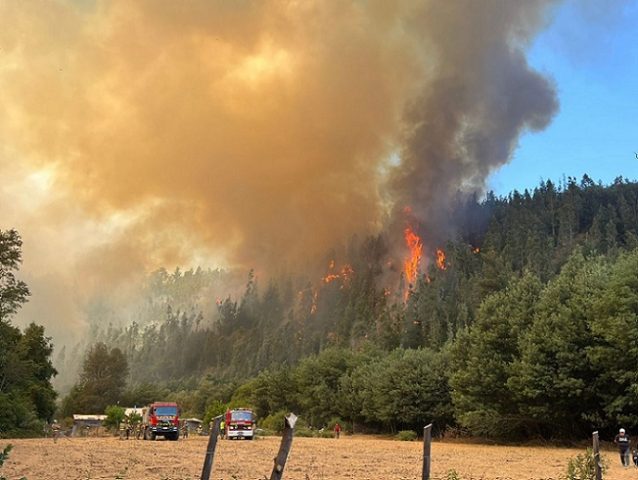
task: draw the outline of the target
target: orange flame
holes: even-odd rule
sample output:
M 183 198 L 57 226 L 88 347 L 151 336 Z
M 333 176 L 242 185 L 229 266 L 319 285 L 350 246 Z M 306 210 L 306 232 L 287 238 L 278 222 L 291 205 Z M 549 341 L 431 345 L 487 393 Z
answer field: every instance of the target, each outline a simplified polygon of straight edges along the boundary
M 313 293 L 312 299 L 312 303 L 310 313 L 312 315 L 316 313 L 317 309 L 318 292 L 315 290 Z
M 407 227 L 404 231 L 404 237 L 408 248 L 410 252 L 409 256 L 404 263 L 404 270 L 406 278 L 409 284 L 414 284 L 416 280 L 418 273 L 420 261 L 423 253 L 423 245 L 420 237 L 413 231 L 411 227 Z
M 339 272 L 333 272 L 335 267 L 335 261 L 331 260 L 329 264 L 329 270 L 332 271 L 322 278 L 322 281 L 327 284 L 332 282 L 340 278 L 344 283 L 347 283 L 353 275 L 354 271 L 348 263 L 344 265 Z
M 447 269 L 445 252 L 441 249 L 437 249 L 436 252 L 436 263 L 437 267 L 441 270 L 445 270 Z
M 472 249 L 472 251 L 475 255 L 476 254 L 480 253 L 480 247 L 476 247 Z
M 345 281 L 349 281 L 352 276 L 354 272 L 353 268 L 348 264 L 347 264 L 342 267 L 341 271 L 341 275 L 344 280 Z
M 339 274 L 337 273 L 332 273 L 333 269 L 334 271 L 335 265 L 335 261 L 334 259 L 329 261 L 328 269 L 331 273 L 329 273 L 321 279 L 325 283 L 330 283 L 335 280 L 339 278 Z

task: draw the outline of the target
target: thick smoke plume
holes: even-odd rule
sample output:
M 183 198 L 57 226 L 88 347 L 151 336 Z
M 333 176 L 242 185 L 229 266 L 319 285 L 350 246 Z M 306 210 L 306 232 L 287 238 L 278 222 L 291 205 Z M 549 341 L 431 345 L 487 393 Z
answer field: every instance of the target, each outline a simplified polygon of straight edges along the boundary
M 212 261 L 264 271 L 320 254 L 353 234 L 376 233 L 397 222 L 406 204 L 428 229 L 444 228 L 445 208 L 457 191 L 481 191 L 489 173 L 509 160 L 521 132 L 545 127 L 558 107 L 552 83 L 528 67 L 524 49 L 545 21 L 549 2 L 521 0 L 316 2 L 312 1 L 192 1 L 124 0 L 79 2 L 60 1 L 1 2 L 0 133 L 0 169 L 5 183 L 33 188 L 33 193 L 0 190 L 3 213 L 13 207 L 0 223 L 11 220 L 25 238 L 25 271 L 33 278 L 64 271 L 69 287 L 101 289 L 158 266 Z M 52 237 L 52 251 L 38 244 Z
M 423 38 L 429 45 L 434 64 L 417 98 L 409 103 L 406 113 L 401 146 L 401 163 L 391 172 L 390 189 L 396 213 L 407 205 L 428 236 L 442 240 L 455 227 L 449 221 L 451 203 L 460 193 L 482 192 L 488 175 L 495 169 L 508 161 L 516 147 L 519 136 L 524 130 L 539 130 L 546 127 L 559 106 L 552 83 L 529 67 L 523 49 L 542 21 L 544 12 L 541 2 L 471 2 L 433 2 L 418 17 Z M 401 215 L 395 214 L 393 218 L 398 222 Z

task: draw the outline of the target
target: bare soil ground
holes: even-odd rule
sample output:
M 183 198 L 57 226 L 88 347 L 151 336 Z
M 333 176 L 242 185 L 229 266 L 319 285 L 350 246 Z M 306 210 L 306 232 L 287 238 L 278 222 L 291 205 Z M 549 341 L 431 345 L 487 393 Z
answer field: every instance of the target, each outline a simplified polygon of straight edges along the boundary
M 120 440 L 116 438 L 61 438 L 55 444 L 52 439 L 0 440 L 0 447 L 11 442 L 15 447 L 0 473 L 11 480 L 25 476 L 29 480 L 89 479 L 170 480 L 194 480 L 200 478 L 207 442 L 207 437 L 191 437 L 177 442 L 163 441 Z M 422 465 L 422 442 L 402 442 L 391 440 L 356 436 L 335 439 L 295 438 L 282 478 L 293 480 L 420 480 Z M 558 479 L 565 471 L 568 460 L 584 450 L 580 449 L 529 447 L 514 447 L 436 442 L 432 445 L 432 479 L 445 479 L 452 468 L 465 480 L 523 480 Z M 218 443 L 211 480 L 254 480 L 270 478 L 274 458 L 279 448 L 280 437 L 269 437 L 250 441 L 222 441 Z M 603 453 L 610 467 L 605 479 L 623 480 L 638 477 L 638 468 L 623 469 L 614 450 Z

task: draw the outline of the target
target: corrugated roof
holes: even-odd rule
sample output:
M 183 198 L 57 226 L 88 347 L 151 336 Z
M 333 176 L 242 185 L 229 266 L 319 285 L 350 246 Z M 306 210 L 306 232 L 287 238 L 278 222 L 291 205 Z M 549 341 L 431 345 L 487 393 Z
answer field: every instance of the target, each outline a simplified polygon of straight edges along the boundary
M 86 414 L 73 414 L 73 420 L 84 420 L 101 421 L 105 420 L 107 417 L 106 415 Z

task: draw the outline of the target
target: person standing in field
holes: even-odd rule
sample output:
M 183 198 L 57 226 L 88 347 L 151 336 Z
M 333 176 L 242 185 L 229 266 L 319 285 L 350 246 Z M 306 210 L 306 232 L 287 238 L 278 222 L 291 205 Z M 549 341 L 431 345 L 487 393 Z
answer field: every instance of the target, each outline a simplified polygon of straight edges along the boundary
M 339 423 L 335 423 L 334 430 L 335 438 L 338 439 L 339 439 L 341 430 L 341 425 L 340 427 Z
M 614 443 L 618 446 L 621 462 L 624 467 L 629 467 L 630 465 L 629 453 L 630 449 L 630 437 L 626 433 L 624 428 L 620 428 L 619 432 L 614 439 Z
M 57 444 L 57 439 L 59 438 L 61 430 L 61 427 L 59 423 L 54 418 L 52 425 L 51 424 L 52 436 L 55 444 L 56 442 Z

